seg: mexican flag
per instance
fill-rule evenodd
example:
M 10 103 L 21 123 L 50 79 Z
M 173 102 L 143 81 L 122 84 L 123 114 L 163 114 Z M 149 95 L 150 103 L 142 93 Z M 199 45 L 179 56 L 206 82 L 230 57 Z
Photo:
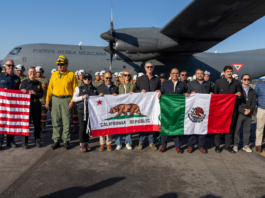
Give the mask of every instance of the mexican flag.
M 116 96 L 110 95 L 105 95 L 104 97 L 94 96 L 89 97 L 88 101 L 89 109 L 89 115 L 91 127 L 90 137 L 117 134 L 136 133 L 140 132 L 159 131 L 159 121 L 160 109 L 159 100 L 156 92 L 148 92 L 146 93 L 142 93 L 124 94 Z
M 236 95 L 230 94 L 191 94 L 188 98 L 183 95 L 162 95 L 160 103 L 161 107 L 161 135 L 175 136 L 176 135 L 189 135 L 196 134 L 201 135 L 206 134 L 229 133 L 233 114 L 236 97 Z

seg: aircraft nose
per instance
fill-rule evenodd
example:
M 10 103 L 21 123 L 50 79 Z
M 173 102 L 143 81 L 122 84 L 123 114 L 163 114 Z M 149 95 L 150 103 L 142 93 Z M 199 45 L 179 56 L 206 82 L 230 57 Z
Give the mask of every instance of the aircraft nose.
M 101 34 L 100 37 L 105 40 L 109 42 L 115 42 L 115 38 L 111 35 L 109 31 L 106 32 Z

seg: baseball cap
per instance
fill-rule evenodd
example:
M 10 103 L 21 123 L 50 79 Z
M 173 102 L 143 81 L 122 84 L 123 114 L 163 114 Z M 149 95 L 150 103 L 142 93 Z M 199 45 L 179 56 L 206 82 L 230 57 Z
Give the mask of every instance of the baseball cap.
M 88 73 L 86 73 L 83 78 L 84 79 L 92 79 L 92 76 Z

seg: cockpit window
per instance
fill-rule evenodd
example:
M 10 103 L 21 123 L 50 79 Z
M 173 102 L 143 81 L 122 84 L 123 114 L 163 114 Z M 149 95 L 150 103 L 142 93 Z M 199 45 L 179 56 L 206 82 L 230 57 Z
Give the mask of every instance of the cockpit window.
M 14 48 L 13 50 L 11 50 L 9 54 L 12 55 L 19 55 L 22 48 L 23 47 L 18 47 Z

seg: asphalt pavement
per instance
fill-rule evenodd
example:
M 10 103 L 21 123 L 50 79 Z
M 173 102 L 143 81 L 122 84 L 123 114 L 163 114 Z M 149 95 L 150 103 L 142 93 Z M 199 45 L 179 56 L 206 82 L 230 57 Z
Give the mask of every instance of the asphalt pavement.
M 265 157 L 256 153 L 247 153 L 241 149 L 237 154 L 233 154 L 223 151 L 219 154 L 214 152 L 214 144 L 212 136 L 208 137 L 206 143 L 207 154 L 203 154 L 196 149 L 193 154 L 187 153 L 187 136 L 183 140 L 183 144 L 184 154 L 179 154 L 176 152 L 172 141 L 168 144 L 168 149 L 164 154 L 150 149 L 146 141 L 144 150 L 137 150 L 138 138 L 137 134 L 133 135 L 133 144 L 134 150 L 130 151 L 124 147 L 119 151 L 99 151 L 99 138 L 92 138 L 89 143 L 93 150 L 87 153 L 81 153 L 79 150 L 78 134 L 72 134 L 71 149 L 66 151 L 61 143 L 61 148 L 53 151 L 49 148 L 52 143 L 51 136 L 51 126 L 48 124 L 48 133 L 42 133 L 42 138 L 43 148 L 35 148 L 34 143 L 31 144 L 29 149 L 25 150 L 21 148 L 21 137 L 15 137 L 20 147 L 15 149 L 6 149 L 0 152 L 1 157 L 0 168 L 1 172 L 0 179 L 0 197 L 16 198 L 51 197 L 108 197 L 127 197 L 125 198 L 136 197 L 142 198 L 149 197 L 171 198 L 190 197 L 211 197 L 215 198 L 224 197 L 265 197 L 265 190 L 264 186 L 265 176 Z M 252 125 L 252 134 L 250 140 L 251 146 L 255 138 L 255 122 Z M 161 144 L 157 141 L 156 145 L 159 149 Z M 115 148 L 113 140 L 113 148 Z

